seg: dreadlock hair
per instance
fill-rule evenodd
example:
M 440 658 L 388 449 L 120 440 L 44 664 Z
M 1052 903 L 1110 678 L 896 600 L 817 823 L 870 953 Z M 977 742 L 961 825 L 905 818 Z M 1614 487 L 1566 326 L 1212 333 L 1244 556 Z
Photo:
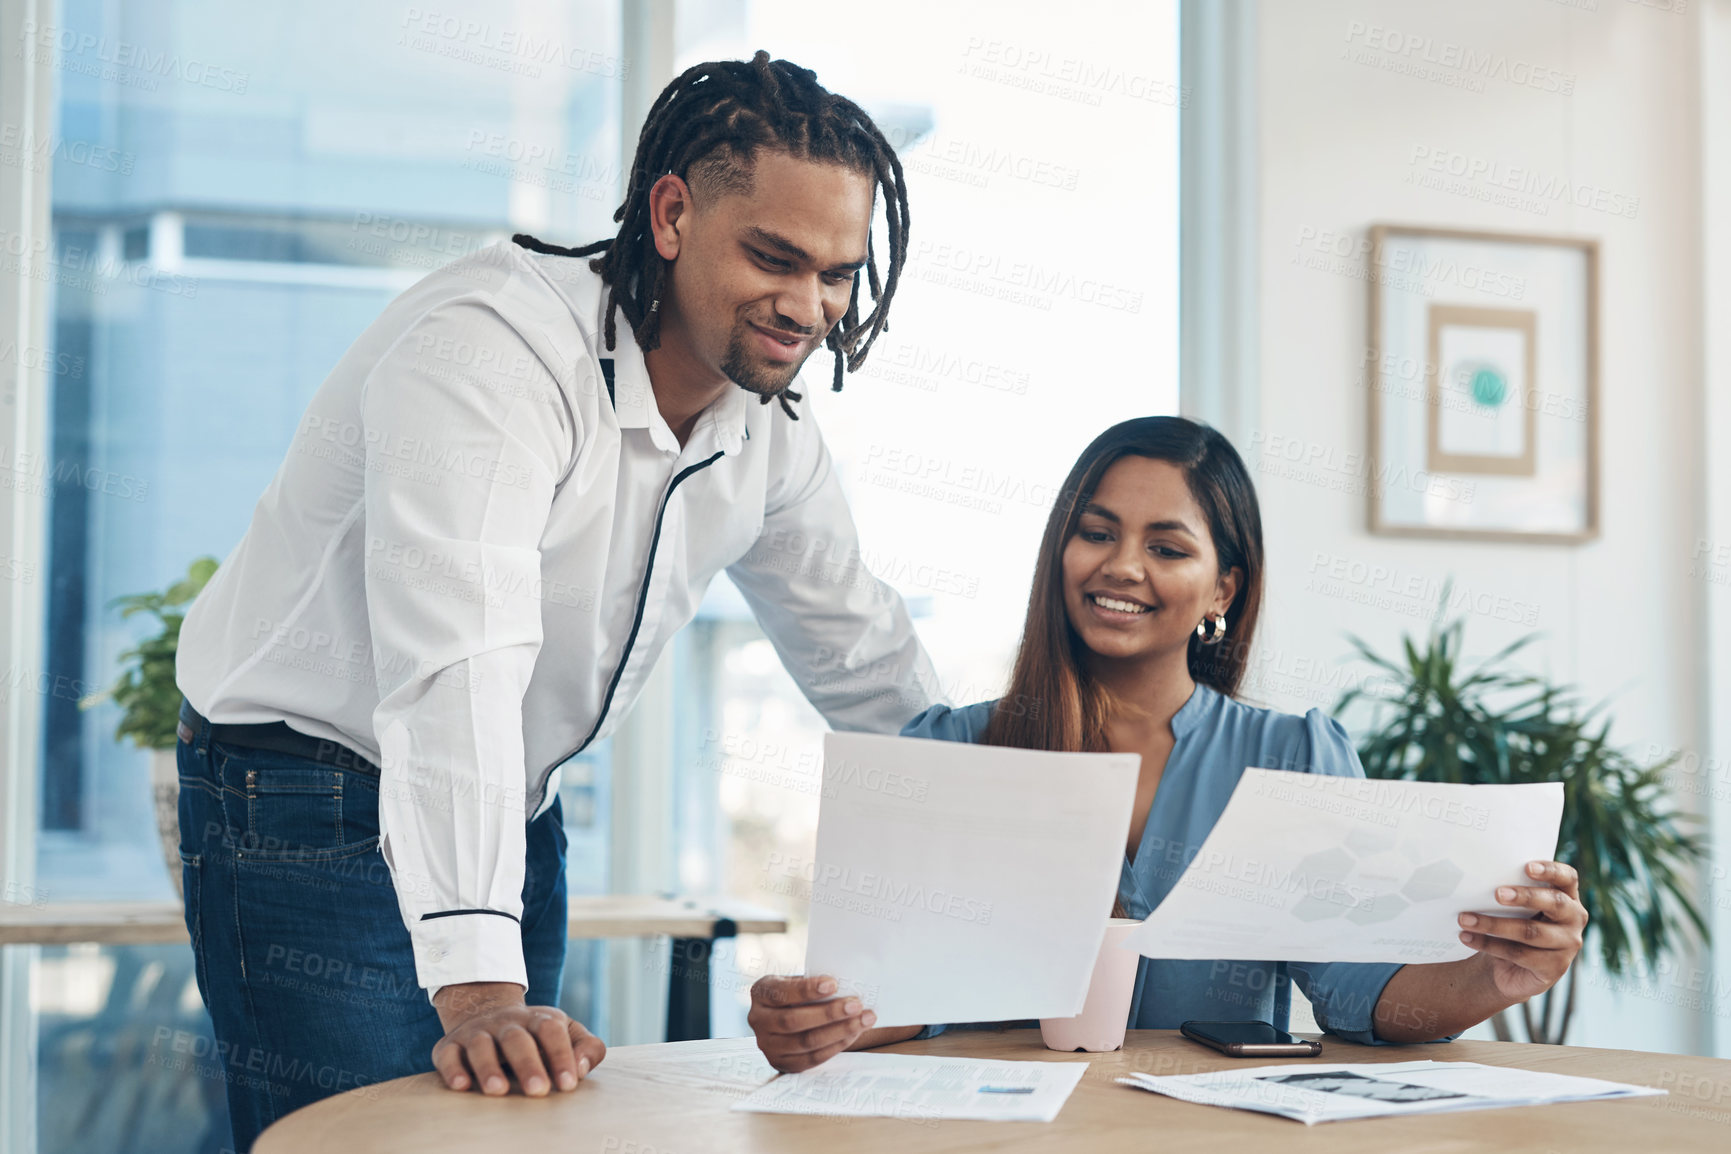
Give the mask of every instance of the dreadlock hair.
M 847 311 L 825 340 L 835 355 L 833 390 L 841 391 L 844 371 L 858 370 L 877 335 L 887 327 L 887 314 L 906 260 L 909 207 L 902 166 L 891 145 L 860 106 L 819 86 L 814 72 L 758 50 L 751 61 L 714 61 L 689 68 L 662 91 L 647 115 L 639 140 L 624 200 L 613 216 L 622 225 L 616 237 L 576 248 L 559 248 L 520 234 L 513 241 L 535 250 L 571 256 L 594 256 L 589 265 L 609 287 L 603 330 L 607 349 L 616 348 L 615 308 L 623 312 L 642 351 L 660 347 L 660 299 L 668 264 L 656 250 L 651 229 L 650 189 L 663 175 L 675 175 L 726 191 L 748 189 L 753 158 L 759 148 L 779 149 L 801 159 L 838 164 L 869 175 L 884 189 L 890 253 L 881 284 L 869 229 L 866 273 L 874 308 L 863 320 L 859 315 L 860 281 L 856 272 Z M 788 400 L 799 401 L 801 396 L 787 388 L 760 398 L 764 405 L 777 398 L 790 418 L 798 419 Z

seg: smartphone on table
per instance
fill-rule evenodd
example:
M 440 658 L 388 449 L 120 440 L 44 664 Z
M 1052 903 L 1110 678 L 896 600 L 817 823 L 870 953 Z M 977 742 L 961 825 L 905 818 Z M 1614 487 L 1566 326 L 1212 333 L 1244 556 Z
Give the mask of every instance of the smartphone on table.
M 1300 1039 L 1263 1021 L 1227 1021 L 1221 1022 L 1185 1021 L 1179 1027 L 1183 1036 L 1233 1057 L 1307 1057 L 1320 1055 L 1322 1047 L 1319 1041 Z

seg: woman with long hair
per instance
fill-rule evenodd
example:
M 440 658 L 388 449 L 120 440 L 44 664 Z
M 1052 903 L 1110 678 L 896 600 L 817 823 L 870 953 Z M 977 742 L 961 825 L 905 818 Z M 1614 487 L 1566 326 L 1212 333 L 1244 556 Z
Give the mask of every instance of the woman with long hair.
M 1142 759 L 1114 912 L 1140 920 L 1164 899 L 1212 829 L 1247 766 L 1362 778 L 1363 768 L 1343 727 L 1316 708 L 1299 718 L 1238 700 L 1263 599 L 1265 565 L 1259 508 L 1253 484 L 1238 453 L 1219 432 L 1181 417 L 1150 417 L 1120 423 L 1096 438 L 1078 459 L 1047 522 L 1036 567 L 1022 640 L 1004 697 L 955 709 L 934 705 L 903 729 L 908 736 L 1058 751 L 1138 753 Z M 1176 1028 L 1182 1021 L 1260 1019 L 1286 1029 L 1293 981 L 1305 991 L 1324 1030 L 1363 1044 L 1441 1040 L 1552 987 L 1578 954 L 1586 921 L 1573 868 L 1543 860 L 1527 866 L 1533 885 L 1499 889 L 1497 900 L 1535 918 L 1460 915 L 1461 940 L 1476 952 L 1467 960 L 1427 965 L 1141 959 L 1128 1025 L 1133 1028 Z M 781 1071 L 808 1069 L 839 1052 L 934 1035 L 943 1025 L 873 1029 L 874 1015 L 855 998 L 835 999 L 833 979 L 820 976 L 760 979 L 749 1018 L 765 1056 Z

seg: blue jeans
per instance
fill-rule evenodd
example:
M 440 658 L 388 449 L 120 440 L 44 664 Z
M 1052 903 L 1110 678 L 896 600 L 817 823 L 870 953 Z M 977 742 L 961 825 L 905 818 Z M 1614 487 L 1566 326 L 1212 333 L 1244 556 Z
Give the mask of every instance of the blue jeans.
M 417 981 L 412 949 L 388 867 L 379 851 L 378 779 L 370 769 L 214 742 L 205 723 L 178 744 L 179 814 L 186 920 L 195 956 L 197 985 L 210 1014 L 217 1044 L 200 1062 L 225 1081 L 237 1152 L 245 1154 L 261 1131 L 289 1111 L 342 1091 L 433 1069 L 430 1049 L 445 1035 L 436 1011 Z M 528 826 L 522 936 L 531 1005 L 558 1005 L 567 934 L 564 830 L 559 802 Z

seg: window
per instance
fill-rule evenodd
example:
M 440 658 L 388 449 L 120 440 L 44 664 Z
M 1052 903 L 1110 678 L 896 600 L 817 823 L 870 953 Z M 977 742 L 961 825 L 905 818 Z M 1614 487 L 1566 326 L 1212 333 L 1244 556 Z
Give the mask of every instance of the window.
M 906 597 L 953 704 L 989 699 L 1001 692 L 1020 632 L 1036 548 L 1055 494 L 1082 447 L 1112 423 L 1135 416 L 1177 412 L 1178 113 L 1185 94 L 1178 80 L 1177 10 L 1173 1 L 1063 7 L 1046 3 L 994 4 L 988 19 L 976 8 L 893 0 L 863 10 L 755 0 L 737 20 L 682 27 L 676 67 L 763 49 L 815 69 L 822 84 L 863 104 L 897 148 L 910 184 L 910 258 L 887 331 L 840 395 L 816 388 L 815 411 L 848 492 L 869 567 Z M 688 673 L 680 691 L 686 738 L 679 751 L 677 886 L 696 893 L 710 888 L 787 912 L 793 932 L 738 944 L 731 997 L 715 997 L 715 1033 L 743 1034 L 750 981 L 764 972 L 796 972 L 802 963 L 824 723 L 802 698 L 731 588 L 718 581 L 693 632 Z M 814 358 L 815 380 L 828 382 L 829 363 Z
M 38 486 L 11 485 L 9 500 L 35 493 L 44 505 L 43 557 L 33 560 L 44 628 L 43 668 L 14 674 L 10 691 L 40 691 L 35 894 L 57 901 L 170 899 L 149 796 L 148 753 L 114 740 L 118 708 L 80 703 L 116 678 L 118 654 L 146 635 L 144 620 L 121 618 L 114 597 L 166 587 L 199 555 L 225 556 L 239 540 L 312 394 L 347 347 L 395 295 L 434 267 L 520 230 L 565 237 L 605 231 L 620 192 L 621 26 L 617 0 L 529 0 L 508 6 L 460 0 L 429 7 L 313 0 L 288 8 L 183 0 L 147 5 L 68 0 L 31 7 L 24 40 L 53 83 L 53 128 L 39 135 L 8 125 L 6 148 L 47 169 L 53 250 L 46 261 L 51 354 L 39 359 L 47 407 L 45 453 L 6 463 Z M 39 1150 L 198 1150 L 202 1130 L 227 1144 L 220 1083 L 158 1060 L 162 1031 L 208 1031 L 184 948 L 77 947 L 31 951 L 38 1064 Z M 567 770 L 563 787 L 576 893 L 607 889 L 610 752 L 602 745 Z M 577 944 L 568 963 L 567 1008 L 602 1027 L 600 952 Z M 97 1107 L 123 1101 L 139 1113 Z
M 38 880 L 60 898 L 156 898 L 171 892 L 155 853 L 142 752 L 114 741 L 115 707 L 80 708 L 80 697 L 113 681 L 117 657 L 141 632 L 110 606 L 116 596 L 165 587 L 202 553 L 222 557 L 238 542 L 311 394 L 344 350 L 391 298 L 430 269 L 518 230 L 584 234 L 603 230 L 618 192 L 620 37 L 617 9 L 605 0 L 517 4 L 506 21 L 480 0 L 425 9 L 318 1 L 287 15 L 182 0 L 147 21 L 130 8 L 65 0 L 55 27 L 37 32 L 38 47 L 52 51 L 59 95 L 50 154 L 57 276 L 53 310 L 58 372 L 50 385 L 46 683 L 70 687 L 44 699 Z M 107 59 L 124 42 L 128 64 Z

